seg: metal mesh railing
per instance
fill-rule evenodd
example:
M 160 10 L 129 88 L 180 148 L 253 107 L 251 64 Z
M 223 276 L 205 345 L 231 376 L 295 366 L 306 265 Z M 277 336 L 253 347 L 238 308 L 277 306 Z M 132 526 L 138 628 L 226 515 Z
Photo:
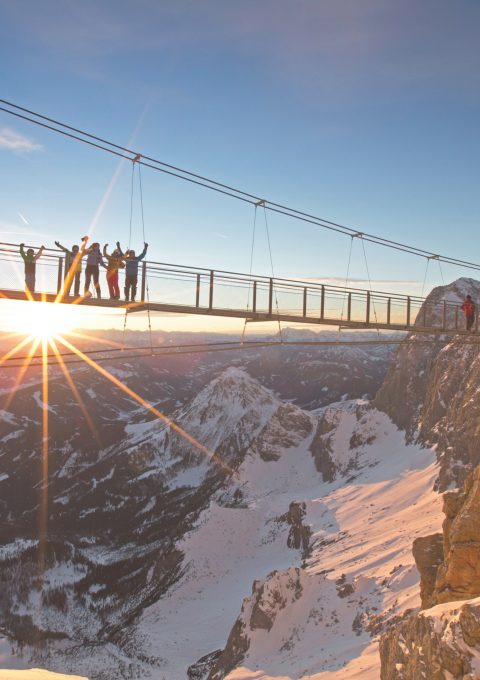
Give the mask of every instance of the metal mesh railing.
M 451 301 L 428 302 L 423 298 L 361 289 L 340 287 L 319 283 L 246 274 L 149 261 L 142 261 L 139 266 L 138 289 L 137 300 L 145 300 L 146 287 L 148 282 L 150 308 L 184 308 L 187 313 L 221 311 L 225 316 L 230 312 L 250 318 L 270 317 L 362 327 L 403 328 L 452 332 L 465 329 L 465 320 L 459 304 Z M 48 294 L 62 294 L 65 274 L 65 253 L 48 247 L 36 263 L 36 291 Z M 17 244 L 0 243 L 0 290 L 21 292 L 24 288 L 24 265 Z M 100 270 L 100 282 L 103 295 L 108 297 L 105 270 Z M 120 270 L 119 284 L 122 295 L 124 270 Z M 85 261 L 84 259 L 80 290 L 83 295 Z M 478 332 L 478 322 L 472 330 Z

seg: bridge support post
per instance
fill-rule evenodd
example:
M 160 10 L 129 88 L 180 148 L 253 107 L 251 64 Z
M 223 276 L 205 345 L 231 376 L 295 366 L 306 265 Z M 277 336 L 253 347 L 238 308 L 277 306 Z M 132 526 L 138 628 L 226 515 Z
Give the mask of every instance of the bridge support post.
M 213 307 L 213 300 L 214 280 L 214 270 L 210 270 L 209 294 L 209 309 L 210 311 Z
M 200 273 L 197 273 L 196 278 L 196 299 L 195 306 L 198 308 L 200 305 Z
M 369 324 L 370 322 L 370 291 L 367 291 L 366 304 L 366 323 Z
M 391 321 L 391 298 L 388 298 L 387 303 L 387 325 L 390 325 Z
M 252 304 L 253 312 L 256 312 L 257 302 L 257 281 L 254 281 L 253 284 L 253 299 Z
M 303 292 L 303 317 L 306 318 L 307 314 L 307 289 L 308 288 L 304 287 Z
M 142 264 L 142 268 L 141 289 L 141 301 L 145 301 L 146 280 L 146 267 L 147 263 L 144 261 Z
M 63 275 L 63 258 L 59 256 L 58 260 L 58 264 L 57 285 L 57 294 L 61 292 L 60 291 L 62 287 L 62 282 L 63 278 L 62 273 Z
M 408 327 L 410 326 L 411 306 L 411 301 L 410 296 L 407 296 L 407 309 L 406 326 Z
M 347 320 L 350 321 L 351 321 L 351 312 L 352 296 L 351 292 L 348 293 L 347 312 Z
M 320 315 L 320 319 L 323 320 L 324 319 L 325 305 L 325 288 L 323 284 L 321 287 L 321 298 Z
M 272 315 L 273 299 L 273 280 L 271 277 L 269 280 L 269 296 L 268 311 L 269 315 Z

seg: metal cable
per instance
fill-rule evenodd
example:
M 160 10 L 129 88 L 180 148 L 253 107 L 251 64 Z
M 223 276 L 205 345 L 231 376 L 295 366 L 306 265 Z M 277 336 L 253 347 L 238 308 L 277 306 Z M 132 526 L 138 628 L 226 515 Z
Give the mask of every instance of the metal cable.
M 345 226 L 275 202 L 260 198 L 255 195 L 172 165 L 143 154 L 139 164 L 242 201 L 253 205 L 263 202 L 264 208 L 308 223 L 346 235 L 358 234 L 357 230 Z M 1 111 L 17 117 L 109 153 L 130 160 L 139 154 L 127 148 L 35 112 L 0 98 L 0 102 L 16 110 L 0 107 Z M 425 258 L 434 258 L 453 265 L 465 268 L 480 270 L 480 264 L 437 254 L 412 246 L 364 232 L 361 236 L 366 240 L 381 246 L 391 248 Z M 18 112 L 22 111 L 36 117 L 54 124 L 50 125 Z M 52 125 L 60 126 L 63 130 Z

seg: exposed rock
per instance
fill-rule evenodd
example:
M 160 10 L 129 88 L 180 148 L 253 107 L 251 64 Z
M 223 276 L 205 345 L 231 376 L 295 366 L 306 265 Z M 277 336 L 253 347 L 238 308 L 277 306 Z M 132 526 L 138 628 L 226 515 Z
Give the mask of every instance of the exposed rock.
M 368 407 L 366 403 L 360 400 L 351 402 L 348 411 L 348 417 L 355 423 L 353 427 L 348 448 L 344 447 L 339 457 L 338 452 L 338 446 L 335 446 L 341 418 L 345 417 L 345 411 L 340 412 L 336 407 L 326 408 L 319 420 L 310 448 L 317 469 L 322 475 L 324 481 L 331 482 L 335 480 L 338 475 L 347 475 L 358 468 L 357 461 L 359 449 L 366 445 L 372 444 L 376 437 L 375 433 L 366 428 L 363 418 Z M 336 456 L 332 453 L 337 449 Z
M 336 468 L 331 456 L 331 450 L 328 439 L 323 436 L 329 432 L 333 431 L 335 427 L 333 423 L 329 423 L 325 418 L 321 418 L 319 422 L 310 448 L 316 468 L 321 474 L 324 482 L 332 482 L 336 476 Z
M 455 680 L 474 680 L 478 675 L 472 663 L 473 656 L 478 656 L 478 646 L 480 642 L 480 604 L 477 599 L 475 603 L 449 608 L 441 605 L 409 617 L 387 632 L 380 640 L 381 680 L 445 680 L 450 677 Z
M 414 540 L 412 550 L 416 565 L 421 577 L 420 584 L 420 591 L 422 607 L 424 609 L 428 608 L 436 604 L 436 597 L 434 593 L 437 574 L 439 567 L 443 561 L 444 556 L 443 545 L 443 538 L 442 534 L 438 533 L 432 535 L 418 538 Z
M 416 439 L 427 446 L 435 446 L 440 467 L 436 488 L 443 492 L 452 485 L 461 485 L 467 476 L 480 461 L 480 431 L 478 427 L 480 416 L 480 401 L 477 397 L 477 389 L 480 377 L 480 345 L 469 341 L 469 337 L 450 334 L 442 337 L 419 335 L 412 333 L 402 344 L 374 401 L 374 406 L 386 412 L 397 425 L 406 432 L 407 440 L 411 441 Z M 443 309 L 443 300 L 459 305 L 468 292 L 476 299 L 480 299 L 480 282 L 467 278 L 462 278 L 448 285 L 435 288 L 426 300 L 427 316 L 436 315 L 436 322 Z M 448 317 L 448 328 L 455 327 L 452 319 Z M 459 317 L 458 327 L 463 328 L 463 318 Z M 417 317 L 423 321 L 423 306 Z M 413 343 L 412 341 L 426 340 L 430 343 Z
M 279 572 L 275 571 L 268 575 L 265 580 L 253 582 L 251 598 L 244 598 L 241 612 L 231 631 L 225 648 L 207 679 L 210 680 L 222 680 L 228 672 L 240 664 L 243 660 L 249 648 L 251 631 L 260 629 L 270 631 L 279 612 L 292 604 L 301 597 L 303 590 L 301 579 L 301 569 L 292 567 L 287 572 Z
M 287 522 L 290 526 L 290 529 L 287 540 L 287 547 L 298 550 L 302 549 L 302 555 L 304 559 L 309 556 L 311 531 L 310 526 L 303 524 L 303 519 L 306 513 L 306 503 L 292 502 L 291 501 L 288 512 L 281 516 L 279 520 Z
M 351 583 L 347 581 L 345 573 L 343 574 L 336 580 L 336 584 L 337 592 L 339 597 L 343 598 L 347 597 L 355 592 L 355 586 Z
M 447 602 L 457 600 L 471 599 L 480 595 L 480 465 L 465 481 L 463 491 L 447 495 L 444 505 L 446 516 L 443 527 L 444 535 L 445 557 L 443 562 L 438 570 L 435 588 L 436 602 Z
M 222 653 L 222 650 L 216 650 L 205 655 L 187 669 L 188 680 L 205 680 Z

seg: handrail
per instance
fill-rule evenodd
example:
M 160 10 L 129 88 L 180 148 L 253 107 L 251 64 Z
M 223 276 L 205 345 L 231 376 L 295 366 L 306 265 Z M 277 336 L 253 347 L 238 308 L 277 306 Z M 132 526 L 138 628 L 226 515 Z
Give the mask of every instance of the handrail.
M 315 281 L 266 276 L 153 261 L 144 259 L 139 271 L 141 301 L 144 302 L 147 279 L 175 282 L 180 282 L 181 288 L 169 289 L 161 283 L 161 296 L 157 300 L 149 299 L 154 306 L 193 308 L 194 313 L 222 313 L 227 316 L 230 310 L 233 316 L 243 315 L 247 318 L 253 314 L 263 319 L 278 316 L 302 319 L 308 322 L 364 324 L 368 327 L 396 327 L 401 322 L 408 329 L 431 328 L 433 323 L 440 329 L 458 328 L 460 304 L 452 301 L 427 302 L 426 298 L 344 286 L 338 286 Z M 47 247 L 38 264 L 51 269 L 57 268 L 57 278 L 54 287 L 51 274 L 46 291 L 56 289 L 56 293 L 62 295 L 65 257 L 64 251 Z M 9 262 L 22 262 L 17 244 L 0 242 L 0 259 Z M 247 300 L 239 304 L 239 297 L 252 288 L 253 292 L 250 311 Z M 274 294 L 285 296 L 277 311 L 274 307 Z M 230 298 L 225 305 L 225 288 L 230 288 Z M 6 292 L 19 290 L 9 286 L 2 289 Z M 289 299 L 291 295 L 297 296 L 293 306 Z M 423 313 L 421 319 L 418 314 L 423 305 Z M 453 316 L 456 324 L 451 326 Z

